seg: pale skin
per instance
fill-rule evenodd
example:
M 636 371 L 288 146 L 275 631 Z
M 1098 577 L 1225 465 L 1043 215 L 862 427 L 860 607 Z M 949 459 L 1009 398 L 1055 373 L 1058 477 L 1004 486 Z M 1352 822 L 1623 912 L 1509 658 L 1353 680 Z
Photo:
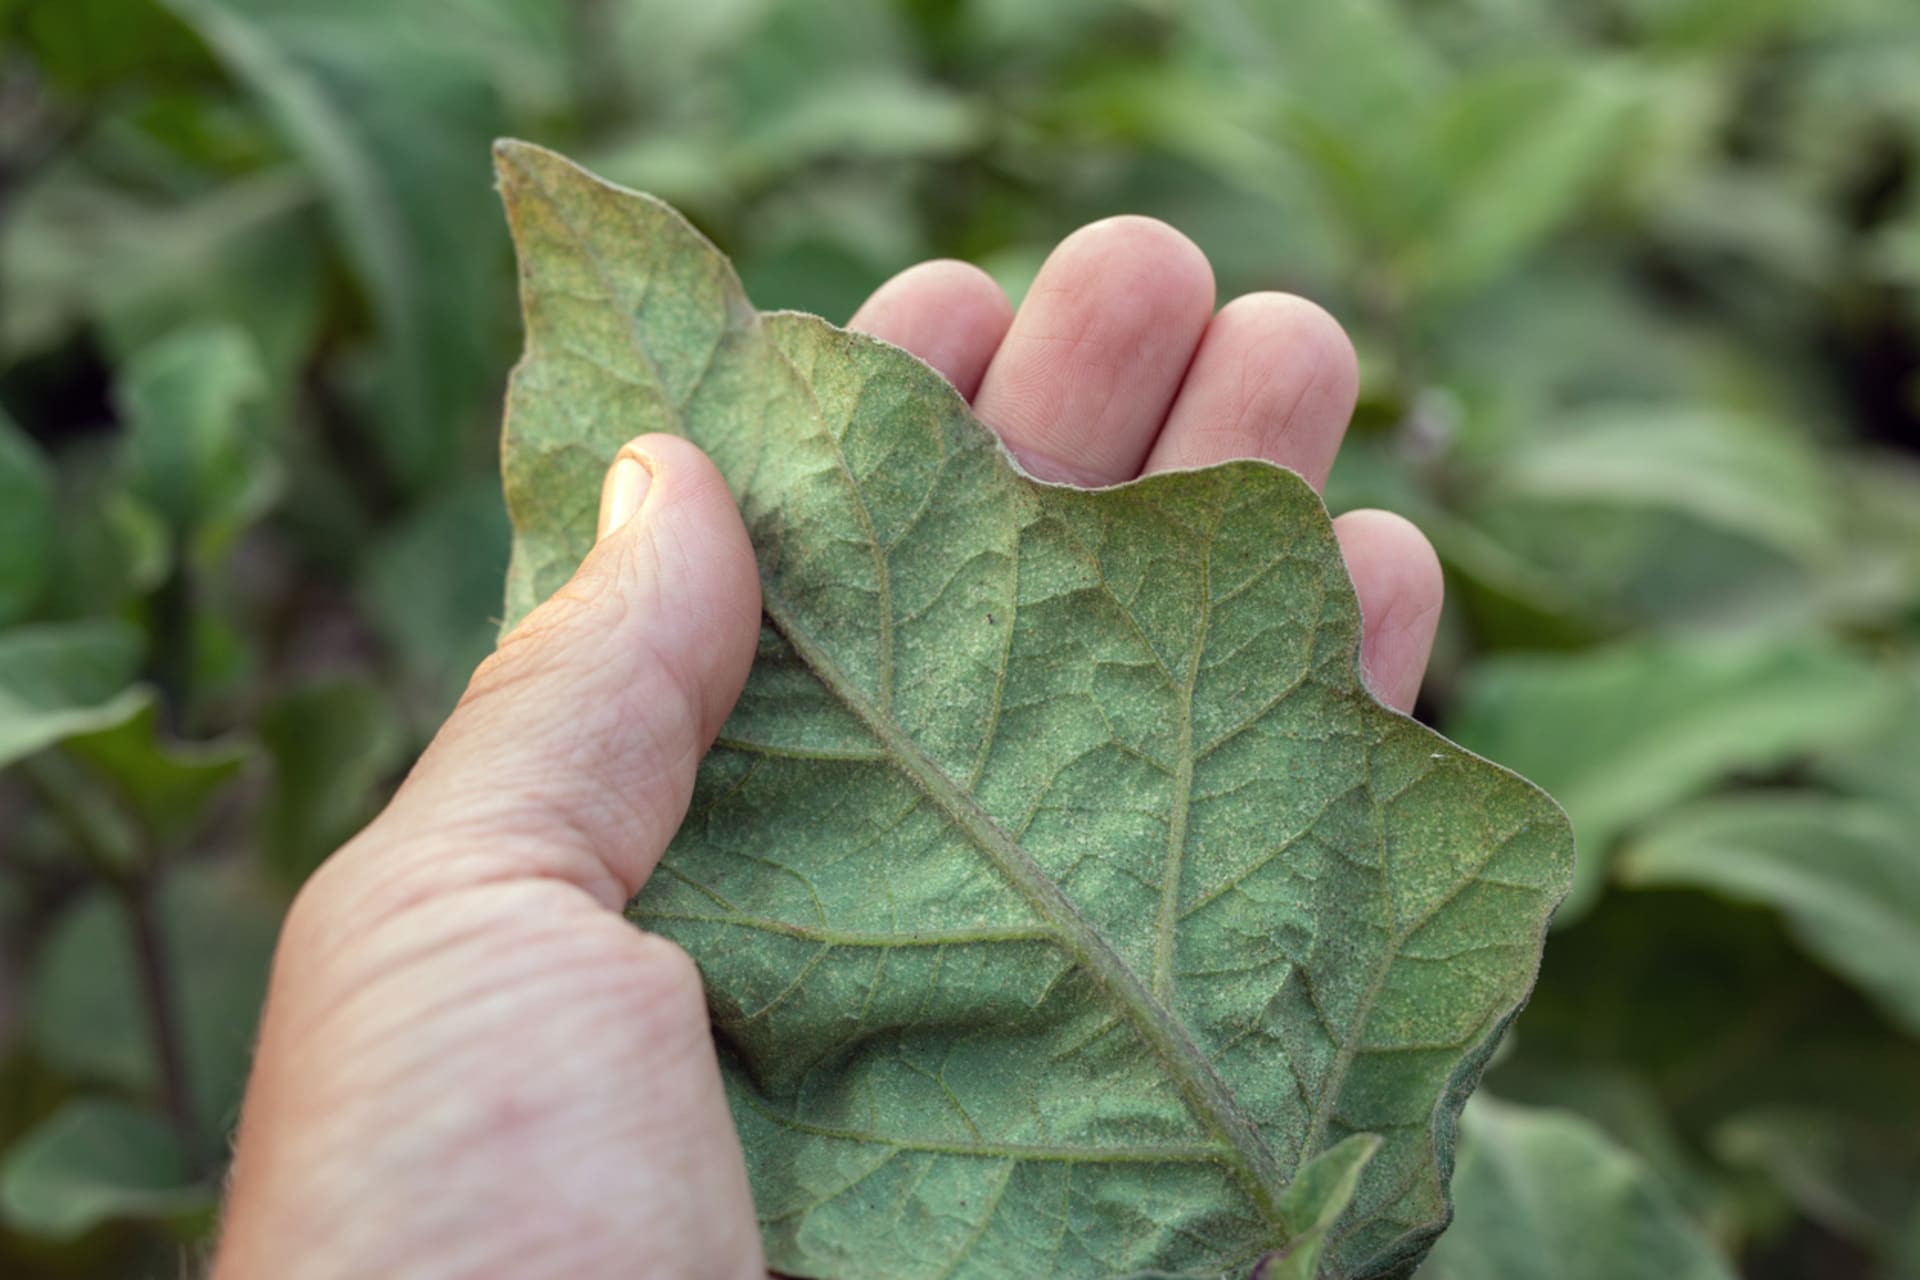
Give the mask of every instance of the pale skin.
M 766 1275 L 742 1155 L 724 1103 L 696 965 L 673 944 L 634 929 L 619 909 L 645 882 L 685 811 L 696 766 L 741 689 L 757 639 L 758 589 L 750 543 L 720 475 L 692 444 L 649 435 L 623 449 L 603 490 L 601 539 L 571 582 L 525 620 L 475 674 L 468 692 L 385 812 L 322 867 L 300 894 L 284 927 L 237 1145 L 215 1278 L 759 1277 Z M 849 324 L 912 350 L 950 379 L 1036 476 L 1090 485 L 1243 457 L 1269 458 L 1323 485 L 1355 404 L 1356 357 L 1339 324 L 1312 303 L 1278 292 L 1244 295 L 1219 308 L 1204 254 L 1166 224 L 1127 216 L 1087 225 L 1054 250 L 1017 313 L 985 273 L 956 261 L 925 262 L 882 285 Z M 1383 702 L 1409 710 L 1424 672 L 1441 605 L 1442 577 L 1431 546 L 1408 521 L 1381 511 L 1351 511 L 1334 523 L 1364 613 L 1362 672 Z

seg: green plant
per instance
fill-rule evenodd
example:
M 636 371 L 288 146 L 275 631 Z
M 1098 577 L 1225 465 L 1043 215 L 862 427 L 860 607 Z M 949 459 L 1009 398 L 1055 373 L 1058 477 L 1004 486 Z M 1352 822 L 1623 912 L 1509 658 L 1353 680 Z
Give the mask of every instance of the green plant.
M 1438 1274 L 1495 1274 L 1514 1254 L 1473 1242 L 1487 1202 L 1576 1164 L 1632 1191 L 1538 1206 L 1537 1239 L 1629 1220 L 1686 1235 L 1644 1254 L 1676 1272 L 1710 1252 L 1750 1275 L 1910 1276 L 1920 1269 L 1919 1061 L 1904 970 L 1871 962 L 1911 945 L 1920 710 L 1920 504 L 1913 377 L 1920 368 L 1920 24 L 1906 0 L 1343 3 L 949 0 L 618 0 L 570 8 L 532 1 L 0 0 L 0 691 L 0 1268 L 13 1275 L 172 1274 L 204 1226 L 274 919 L 303 875 L 378 804 L 494 634 L 507 542 L 493 441 L 513 340 L 511 260 L 485 157 L 502 131 L 560 145 L 612 178 L 668 196 L 732 255 L 753 298 L 842 318 L 891 269 L 942 252 L 984 261 L 1016 292 L 1064 229 L 1121 209 L 1167 217 L 1208 250 L 1226 292 L 1292 287 L 1340 314 L 1362 350 L 1364 400 L 1329 499 L 1400 509 L 1429 531 L 1448 567 L 1451 604 L 1422 717 L 1560 794 L 1581 838 L 1581 884 L 1548 945 L 1541 983 L 1484 1087 L 1506 1105 L 1467 1115 L 1457 1226 L 1433 1257 Z

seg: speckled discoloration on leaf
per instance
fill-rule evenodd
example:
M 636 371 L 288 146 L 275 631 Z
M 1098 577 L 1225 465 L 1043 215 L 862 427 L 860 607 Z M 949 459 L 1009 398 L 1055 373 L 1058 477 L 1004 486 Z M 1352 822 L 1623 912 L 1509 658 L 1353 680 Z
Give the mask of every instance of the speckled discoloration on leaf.
M 1325 1240 L 1322 1275 L 1409 1271 L 1444 1223 L 1457 1110 L 1534 978 L 1544 927 L 1571 874 L 1571 836 L 1544 794 L 1375 702 L 1357 676 L 1358 610 L 1323 504 L 1295 474 L 1256 461 L 1161 475 L 1094 493 L 1040 484 L 1021 474 L 950 386 L 909 354 L 805 316 L 756 313 L 721 255 L 664 204 L 605 185 L 548 151 L 509 142 L 497 158 L 520 255 L 529 344 L 510 391 L 504 474 L 516 528 L 509 620 L 564 582 L 592 541 L 600 472 L 620 442 L 650 429 L 684 433 L 714 456 L 737 496 L 760 558 L 765 614 L 759 657 L 739 706 L 702 768 L 690 814 L 633 916 L 686 946 L 702 964 L 772 1266 L 809 1277 L 1208 1275 L 1246 1272 L 1308 1230 L 1323 1209 L 1287 1192 L 1305 1162 L 1358 1133 L 1380 1138 L 1356 1178 L 1316 1178 L 1346 1208 Z

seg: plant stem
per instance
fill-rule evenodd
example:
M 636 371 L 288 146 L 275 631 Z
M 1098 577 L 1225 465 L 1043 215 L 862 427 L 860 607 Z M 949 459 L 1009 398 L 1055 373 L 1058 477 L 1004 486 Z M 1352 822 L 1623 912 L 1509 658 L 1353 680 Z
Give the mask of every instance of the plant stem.
M 137 864 L 142 841 L 97 785 L 90 782 L 83 770 L 57 751 L 48 751 L 24 760 L 19 767 L 25 778 L 60 820 L 88 868 L 101 879 L 116 884 Z
M 118 884 L 132 927 L 136 959 L 160 1080 L 162 1101 L 176 1130 L 189 1168 L 198 1177 L 211 1171 L 201 1139 L 182 1037 L 179 1006 L 176 1001 L 172 967 L 157 907 L 154 878 L 142 873 Z
M 177 1134 L 187 1166 L 195 1176 L 204 1177 L 212 1172 L 211 1154 L 202 1140 L 187 1064 L 172 965 L 158 909 L 159 864 L 149 841 L 108 818 L 113 810 L 96 788 L 91 788 L 83 774 L 53 751 L 25 761 L 26 775 L 59 815 L 93 874 L 120 898 L 129 923 L 136 967 L 158 1071 L 162 1103 Z
M 189 728 L 194 666 L 194 586 L 187 558 L 189 550 L 182 539 L 175 539 L 172 568 L 152 598 L 154 640 L 151 673 L 161 692 L 162 714 L 166 728 L 175 735 L 185 736 Z

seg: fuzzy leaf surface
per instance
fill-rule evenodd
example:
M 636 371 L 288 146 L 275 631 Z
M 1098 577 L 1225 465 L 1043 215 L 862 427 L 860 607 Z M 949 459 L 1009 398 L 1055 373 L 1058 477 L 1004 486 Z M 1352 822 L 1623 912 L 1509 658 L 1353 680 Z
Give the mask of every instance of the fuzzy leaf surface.
M 632 914 L 700 960 L 772 1267 L 801 1276 L 1243 1275 L 1305 1235 L 1324 1207 L 1288 1190 L 1310 1160 L 1363 1133 L 1379 1139 L 1357 1176 L 1314 1179 L 1351 1200 L 1317 1247 L 1322 1275 L 1404 1274 L 1443 1225 L 1457 1111 L 1533 980 L 1547 917 L 1568 885 L 1573 849 L 1565 818 L 1543 793 L 1375 702 L 1356 673 L 1360 615 L 1323 504 L 1297 475 L 1256 461 L 1161 475 L 1098 492 L 1044 485 L 1020 473 L 950 385 L 907 353 L 803 315 L 757 313 L 723 257 L 664 204 L 600 182 L 550 152 L 507 142 L 496 157 L 519 252 L 529 343 L 510 390 L 504 471 L 515 531 L 509 622 L 565 581 L 593 540 L 599 474 L 620 443 L 650 429 L 686 434 L 716 459 L 740 504 L 759 559 L 765 616 L 754 674 L 700 775 L 688 819 Z

